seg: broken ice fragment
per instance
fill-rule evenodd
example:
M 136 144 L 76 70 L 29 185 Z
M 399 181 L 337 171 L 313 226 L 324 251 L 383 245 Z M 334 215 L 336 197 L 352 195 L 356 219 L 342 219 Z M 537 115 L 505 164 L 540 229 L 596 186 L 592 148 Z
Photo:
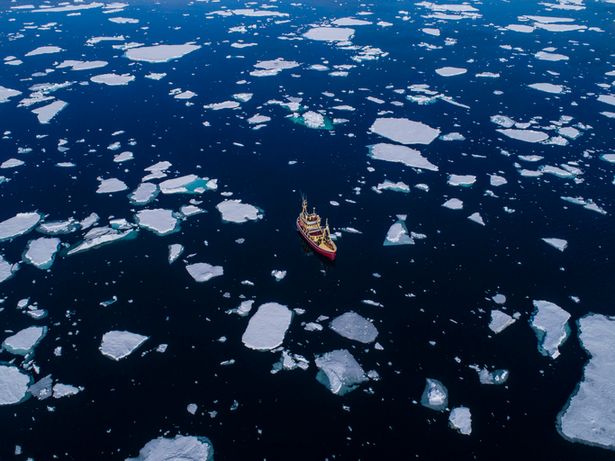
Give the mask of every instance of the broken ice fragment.
M 131 204 L 136 205 L 144 205 L 149 203 L 155 199 L 159 193 L 159 189 L 157 185 L 152 183 L 147 182 L 143 182 L 129 195 L 129 199 Z
M 23 261 L 36 267 L 43 270 L 50 268 L 54 262 L 55 256 L 60 246 L 61 242 L 59 238 L 53 238 L 41 237 L 37 239 L 29 241 L 27 248 L 23 256 Z
M 242 341 L 247 348 L 258 350 L 271 350 L 281 345 L 285 335 L 290 325 L 292 317 L 292 311 L 286 306 L 274 302 L 270 302 L 259 306 L 258 310 L 250 319 L 247 327 L 242 337 Z
M 429 144 L 440 135 L 440 130 L 431 127 L 422 123 L 403 118 L 377 118 L 370 128 L 370 132 L 377 134 L 402 144 Z
M 135 80 L 135 76 L 128 74 L 122 74 L 109 73 L 105 74 L 102 74 L 91 77 L 90 80 L 95 83 L 102 84 L 109 86 L 121 86 L 126 85 L 131 82 Z
M 407 228 L 405 223 L 406 215 L 397 215 L 398 220 L 390 227 L 385 238 L 383 245 L 385 246 L 414 244 L 413 240 L 410 236 Z
M 100 183 L 96 192 L 96 193 L 100 194 L 107 193 L 113 193 L 125 190 L 127 189 L 127 185 L 122 181 L 116 178 L 103 179 L 99 177 L 98 179 Z
M 470 435 L 472 430 L 471 425 L 471 413 L 469 408 L 461 406 L 452 409 L 449 417 L 449 425 L 460 433 L 464 435 Z
M 275 279 L 276 281 L 280 281 L 286 277 L 287 272 L 282 270 L 273 270 L 271 273 L 271 274 Z
M 113 330 L 108 332 L 103 335 L 101 344 L 99 348 L 100 352 L 105 356 L 116 361 L 124 358 L 129 355 L 146 341 L 149 337 L 126 331 Z
M 425 388 L 421 398 L 421 404 L 426 407 L 438 411 L 442 411 L 446 409 L 448 402 L 448 392 L 446 388 L 439 380 L 427 378 Z
M 60 100 L 56 100 L 46 105 L 33 110 L 31 111 L 37 116 L 38 120 L 41 124 L 46 124 L 50 122 L 55 116 L 67 106 L 66 102 Z
M 226 222 L 241 223 L 247 222 L 249 220 L 255 220 L 262 219 L 264 213 L 260 209 L 252 205 L 243 203 L 239 200 L 235 199 L 231 200 L 227 199 L 219 203 L 215 206 L 222 215 L 222 220 Z
M 317 374 L 316 379 L 334 394 L 339 395 L 344 395 L 352 391 L 362 383 L 368 380 L 362 367 L 348 350 L 343 349 L 339 350 L 335 350 L 315 357 L 315 363 L 319 370 Z
M 27 212 L 25 213 L 18 213 L 13 217 L 0 222 L 0 242 L 12 239 L 30 232 L 39 222 L 43 216 L 40 212 Z
M 464 74 L 468 71 L 464 68 L 452 67 L 443 67 L 435 70 L 436 73 L 441 76 L 446 77 L 456 76 Z
M 533 301 L 535 309 L 530 321 L 531 326 L 537 336 L 538 342 L 538 349 L 541 354 L 554 359 L 560 355 L 559 348 L 566 340 L 570 332 L 567 321 L 570 317 L 570 314 L 552 302 L 540 300 Z
M 52 390 L 53 380 L 51 375 L 47 375 L 36 382 L 29 386 L 28 391 L 30 394 L 39 400 L 43 400 L 52 396 Z
M 131 60 L 152 63 L 161 63 L 180 58 L 192 52 L 201 48 L 200 45 L 185 43 L 186 44 L 172 45 L 166 45 L 146 46 L 128 49 L 125 54 L 126 57 Z
M 24 356 L 30 354 L 48 332 L 46 327 L 33 326 L 24 329 L 11 336 L 6 338 L 2 344 L 3 349 L 11 353 Z
M 430 162 L 427 158 L 423 157 L 419 151 L 405 146 L 383 143 L 379 143 L 374 145 L 368 146 L 368 155 L 374 159 L 397 163 L 401 163 L 407 166 L 414 168 L 424 169 L 432 171 L 438 171 L 438 167 Z
M 473 175 L 466 175 L 450 174 L 448 177 L 447 183 L 452 186 L 468 187 L 475 183 L 477 177 Z
M 159 184 L 160 190 L 163 194 L 175 194 L 179 193 L 194 194 L 199 194 L 209 190 L 216 189 L 217 187 L 214 180 L 208 180 L 205 178 L 201 178 L 196 175 L 192 174 L 163 181 Z
M 463 209 L 463 203 L 464 202 L 459 199 L 455 198 L 451 198 L 442 204 L 442 208 L 443 207 L 453 210 L 458 210 Z
M 16 367 L 14 366 L 0 365 L 0 406 L 5 405 L 17 404 L 26 399 L 28 395 L 27 392 L 32 379 Z
M 476 212 L 467 217 L 469 218 L 468 219 L 479 224 L 483 226 L 485 226 L 485 223 L 482 217 L 479 212 Z
M 195 263 L 195 264 L 186 265 L 186 269 L 196 282 L 205 282 L 215 277 L 223 275 L 223 266 L 213 266 L 207 263 Z
M 71 396 L 75 395 L 84 389 L 83 388 L 65 384 L 60 383 L 56 383 L 53 387 L 53 398 L 57 399 Z
M 184 251 L 184 247 L 180 244 L 172 244 L 167 248 L 169 249 L 168 260 L 169 264 L 171 264 L 175 261 L 182 255 Z
M 143 228 L 151 231 L 160 236 L 164 236 L 176 232 L 180 229 L 180 224 L 179 220 L 171 210 L 163 209 L 146 209 L 136 212 L 135 219 L 138 225 Z
M 509 376 L 508 370 L 504 369 L 497 369 L 491 372 L 486 368 L 482 368 L 477 365 L 470 365 L 470 368 L 475 370 L 477 373 L 481 384 L 494 385 L 500 385 L 504 384 L 507 380 Z
M 73 246 L 67 251 L 67 255 L 73 255 L 79 253 L 121 240 L 135 238 L 138 232 L 138 229 L 117 230 L 110 227 L 96 227 L 88 231 L 84 237 L 83 241 Z
M 502 311 L 493 309 L 491 312 L 491 319 L 489 324 L 489 328 L 496 334 L 501 332 L 516 321 L 516 319 Z
M 5 260 L 1 254 L 0 257 L 0 283 L 1 283 L 11 278 L 18 268 L 18 265 L 14 265 Z
M 319 41 L 338 42 L 345 42 L 349 40 L 353 37 L 355 31 L 351 28 L 329 27 L 315 27 L 308 30 L 303 36 L 311 40 Z
M 544 242 L 562 252 L 567 248 L 568 244 L 567 240 L 556 238 L 541 238 Z
M 512 129 L 498 129 L 497 131 L 506 136 L 510 138 L 526 142 L 535 143 L 544 141 L 549 138 L 548 134 L 543 132 L 534 130 Z
M 208 438 L 200 436 L 178 436 L 171 438 L 159 437 L 148 442 L 140 451 L 138 456 L 134 458 L 127 458 L 126 461 L 171 461 L 175 460 L 188 461 L 213 461 L 214 457 L 213 445 Z
M 337 317 L 331 321 L 330 326 L 331 329 L 343 337 L 366 344 L 373 342 L 378 335 L 378 331 L 371 321 L 354 312 L 350 311 Z

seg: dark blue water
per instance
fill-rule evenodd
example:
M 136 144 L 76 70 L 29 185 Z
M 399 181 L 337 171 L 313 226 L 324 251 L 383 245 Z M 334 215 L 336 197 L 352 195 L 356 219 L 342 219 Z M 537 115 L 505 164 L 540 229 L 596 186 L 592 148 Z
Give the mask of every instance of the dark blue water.
M 49 272 L 24 264 L 12 279 L 0 284 L 2 338 L 33 324 L 47 325 L 50 332 L 36 348 L 34 380 L 51 373 L 56 381 L 86 388 L 75 396 L 0 407 L 0 459 L 71 460 L 126 459 L 156 436 L 199 435 L 210 437 L 218 460 L 520 459 L 612 459 L 613 452 L 567 441 L 557 433 L 555 420 L 583 375 L 588 357 L 578 342 L 575 320 L 590 312 L 614 315 L 614 166 L 598 157 L 612 151 L 613 120 L 599 113 L 615 108 L 595 100 L 598 94 L 613 94 L 613 31 L 614 4 L 593 1 L 580 11 L 557 10 L 525 1 L 472 3 L 483 17 L 456 21 L 426 18 L 432 11 L 410 2 L 360 3 L 344 2 L 268 3 L 290 16 L 282 18 L 208 16 L 211 11 L 247 7 L 235 2 L 206 3 L 129 1 L 124 10 L 112 15 L 97 7 L 75 16 L 10 9 L 8 2 L 0 10 L 0 50 L 25 62 L 18 66 L 2 65 L 0 85 L 24 93 L 0 105 L 1 139 L 0 162 L 15 156 L 27 164 L 0 172 L 12 181 L 0 184 L 0 221 L 24 211 L 41 210 L 52 220 L 98 213 L 104 226 L 110 218 L 135 218 L 126 194 L 140 183 L 144 168 L 163 159 L 171 162 L 170 177 L 193 173 L 218 180 L 219 189 L 196 196 L 161 195 L 147 207 L 177 210 L 195 197 L 207 213 L 185 219 L 180 232 L 163 238 L 141 229 L 138 238 L 70 257 L 59 255 Z M 377 116 L 403 117 L 464 135 L 466 141 L 415 146 L 440 170 L 434 173 L 367 158 L 367 145 L 389 140 L 367 132 Z M 249 350 L 240 341 L 248 319 L 225 314 L 246 298 L 258 305 L 271 300 L 306 312 L 294 317 L 283 347 L 312 361 L 309 369 L 269 373 L 280 354 Z M 523 122 L 539 115 L 543 127 L 564 114 L 589 127 L 566 146 L 523 143 L 500 135 L 488 118 L 498 113 Z M 348 349 L 365 370 L 376 370 L 380 376 L 344 397 L 333 395 L 315 379 L 314 355 L 342 348 Z M 338 259 L 332 265 L 311 253 L 293 230 L 302 192 L 336 230 L 354 226 L 362 234 L 341 233 Z M 355 53 L 324 42 L 280 39 L 300 36 L 313 24 L 350 15 L 375 24 L 355 27 L 354 45 L 380 47 L 389 56 L 359 64 L 350 59 Z M 555 361 L 539 354 L 529 319 L 536 299 L 550 300 L 570 313 L 572 333 Z M 181 44 L 192 40 L 203 47 L 180 59 L 161 64 L 133 63 L 108 42 L 85 47 L 88 38 L 122 34 L 127 42 Z M 375 321 L 383 351 L 344 339 L 326 327 L 322 332 L 306 332 L 301 324 L 352 310 Z M 417 405 L 427 377 L 441 380 L 449 389 L 449 407 L 465 405 L 472 411 L 472 434 L 464 437 L 448 427 L 448 416 Z M 78 82 L 50 95 L 69 103 L 47 126 L 39 124 L 30 109 L 16 106 L 34 83 Z M 285 109 L 265 102 L 301 96 L 303 106 L 349 120 L 330 131 L 311 129 L 291 122 Z M 500 29 L 527 14 L 575 18 L 575 23 L 603 31 L 518 33 Z M 112 362 L 97 350 L 103 333 L 118 329 L 148 335 L 150 340 L 126 359 Z M 225 191 L 264 210 L 264 219 L 243 224 L 223 223 L 216 207 Z M 470 107 L 466 109 L 441 102 L 418 106 L 392 90 L 422 83 Z M 381 246 L 396 214 L 407 214 L 408 229 L 428 235 L 413 246 Z M 487 327 L 494 293 L 505 293 L 507 312 L 522 314 L 516 323 L 496 336 Z M 517 170 L 573 161 L 583 171 L 576 181 L 545 174 L 538 178 L 522 178 Z M 181 259 L 197 253 L 186 261 L 223 265 L 225 275 L 199 285 L 190 278 Z M 250 77 L 255 62 L 281 57 L 303 64 L 272 77 Z M 470 363 L 510 370 L 505 386 L 480 385 Z M 31 76 L 67 59 L 109 61 L 105 68 L 77 72 L 59 68 L 41 77 Z M 0 244 L 0 252 L 10 263 L 19 261 L 28 241 L 41 235 L 35 232 Z M 429 185 L 429 193 L 412 187 L 410 194 L 370 190 L 384 179 Z M 34 321 L 14 308 L 18 300 L 28 297 L 50 312 L 46 320 Z M 241 91 L 255 94 L 237 110 L 208 111 L 202 105 L 228 100 Z M 111 72 L 135 75 L 135 81 L 123 87 L 88 82 L 91 76 Z M 99 176 L 123 179 L 130 190 L 108 195 L 95 193 Z M 356 64 L 345 78 L 307 69 L 326 60 L 331 65 Z M 571 92 L 554 96 L 526 87 L 535 82 L 563 83 Z M 563 201 L 560 196 L 591 198 L 607 212 L 606 216 Z M 447 174 L 476 174 L 476 183 L 467 189 L 447 185 Z M 539 61 L 532 56 L 547 46 L 571 58 L 566 62 Z M 176 87 L 198 93 L 189 106 L 167 94 Z M 466 75 L 441 78 L 433 70 L 445 66 L 467 67 Z M 28 57 L 24 54 L 44 44 L 60 46 L 62 53 Z M 263 129 L 251 130 L 246 120 L 257 112 L 272 118 Z M 562 254 L 540 240 L 543 236 L 567 239 L 568 247 Z M 184 256 L 169 266 L 167 245 L 184 244 Z M 111 158 L 122 150 L 134 151 L 135 160 L 117 165 Z M 461 212 L 440 207 L 450 196 L 464 200 Z M 505 176 L 509 184 L 491 188 L 488 173 Z M 113 15 L 139 19 L 138 25 L 109 23 Z M 22 365 L 23 359 L 1 351 L 0 361 Z M 465 218 L 476 210 L 486 220 L 484 228 Z M 532 165 L 516 155 L 541 155 L 545 159 Z M 61 237 L 66 245 L 80 242 L 81 232 Z M 289 272 L 280 283 L 269 274 L 276 268 Z M 244 34 L 227 32 L 238 25 L 257 26 Z M 259 45 L 240 49 L 229 47 L 237 39 Z M 160 82 L 143 78 L 150 72 L 168 73 Z M 421 33 L 422 27 L 440 28 L 440 38 Z M 341 103 L 355 107 L 354 113 L 329 109 Z M 474 77 L 484 71 L 501 73 L 496 79 Z M 104 309 L 99 303 L 114 296 L 120 301 Z M 196 416 L 185 411 L 189 402 L 199 404 Z M 58 152 L 58 140 L 67 139 L 68 152 Z M 105 148 L 115 140 L 123 144 L 119 152 Z M 161 342 L 169 345 L 165 354 L 152 351 Z M 387 101 L 381 106 L 365 99 L 368 95 Z M 57 162 L 74 162 L 75 168 L 56 168 Z M 32 147 L 32 153 L 17 155 L 17 147 Z M 365 305 L 364 299 L 374 299 L 384 307 Z M 54 22 L 48 31 L 31 28 Z M 430 51 L 421 42 L 442 47 Z

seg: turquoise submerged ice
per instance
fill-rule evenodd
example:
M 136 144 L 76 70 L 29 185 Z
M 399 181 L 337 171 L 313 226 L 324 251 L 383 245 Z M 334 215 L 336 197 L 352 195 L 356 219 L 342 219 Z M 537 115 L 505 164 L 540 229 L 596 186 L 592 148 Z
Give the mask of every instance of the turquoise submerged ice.
M 445 410 L 448 404 L 448 392 L 446 387 L 439 380 L 427 378 L 425 388 L 421 398 L 421 404 L 426 407 L 434 410 L 441 411 Z
M 362 367 L 348 350 L 342 349 L 329 352 L 316 357 L 315 363 L 319 370 L 317 374 L 316 379 L 334 394 L 339 395 L 344 395 L 353 390 L 368 379 Z
M 150 441 L 139 451 L 139 455 L 134 458 L 127 458 L 126 461 L 213 461 L 213 445 L 207 437 L 197 436 L 178 436 L 171 438 L 159 437 Z
M 567 404 L 557 418 L 557 427 L 561 435 L 567 439 L 573 441 L 615 450 L 615 317 L 609 317 L 604 315 L 590 314 L 578 320 L 579 338 L 582 346 L 591 357 L 585 367 L 583 379 L 580 383 Z

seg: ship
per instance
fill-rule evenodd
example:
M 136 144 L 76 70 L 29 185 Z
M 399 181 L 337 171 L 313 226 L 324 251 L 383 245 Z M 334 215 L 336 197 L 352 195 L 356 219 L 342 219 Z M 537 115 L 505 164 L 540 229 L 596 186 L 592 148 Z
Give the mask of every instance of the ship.
M 325 221 L 325 226 L 321 227 L 321 219 L 314 209 L 312 213 L 308 212 L 307 205 L 307 201 L 304 197 L 302 201 L 302 210 L 296 221 L 297 230 L 315 252 L 323 256 L 332 261 L 336 259 L 337 245 L 332 241 L 328 224 L 328 221 Z

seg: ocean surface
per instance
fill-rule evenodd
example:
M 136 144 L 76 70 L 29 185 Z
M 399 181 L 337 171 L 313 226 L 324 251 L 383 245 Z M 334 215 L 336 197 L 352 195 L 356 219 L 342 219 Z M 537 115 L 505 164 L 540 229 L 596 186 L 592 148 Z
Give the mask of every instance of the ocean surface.
M 264 2 L 202 1 L 48 2 L 17 0 L 0 5 L 0 336 L 0 460 L 73 460 L 180 459 L 172 444 L 150 455 L 140 449 L 157 438 L 191 441 L 182 460 L 208 459 L 195 448 L 198 440 L 216 460 L 519 460 L 610 460 L 615 456 L 615 365 L 608 358 L 588 367 L 598 351 L 614 354 L 615 304 L 615 3 L 607 1 L 469 1 L 464 3 L 277 1 Z M 313 253 L 294 229 L 303 196 L 329 224 L 339 250 L 333 263 Z M 329 327 L 332 319 L 352 310 L 377 328 L 377 338 L 345 337 Z M 444 410 L 435 410 L 420 403 L 427 378 L 439 380 L 449 392 Z M 279 303 L 291 317 L 289 326 L 256 313 L 266 303 Z M 448 419 L 458 406 L 470 409 L 472 431 L 457 429 Z M 340 362 L 322 371 L 323 353 L 347 350 L 357 363 Z M 508 371 L 505 383 L 483 384 L 476 369 Z M 128 197 L 144 181 L 155 190 L 149 202 L 137 204 Z M 579 318 L 603 318 L 605 330 L 580 332 Z M 494 309 L 506 314 L 511 324 L 498 333 L 489 328 Z M 259 350 L 243 336 L 249 325 L 271 344 Z M 34 326 L 40 337 L 21 335 L 28 347 L 17 351 L 13 335 Z M 582 381 L 588 384 L 574 414 L 565 411 Z M 123 333 L 105 345 L 102 336 L 115 331 L 143 335 L 135 344 Z M 200 282 L 185 268 L 206 262 Z M 276 371 L 284 353 L 299 367 Z M 168 248 L 180 244 L 183 253 L 170 264 Z M 51 374 L 42 393 L 28 387 Z M 44 225 L 63 220 L 55 236 Z M 575 429 L 583 418 L 591 420 L 591 430 Z M 545 330 L 556 345 L 545 352 Z M 361 376 L 346 383 L 348 366 Z M 155 210 L 148 225 L 141 210 Z M 75 252 L 84 241 L 96 248 Z M 608 442 L 597 442 L 591 434 L 603 434 Z M 237 315 L 242 302 L 252 310 Z

